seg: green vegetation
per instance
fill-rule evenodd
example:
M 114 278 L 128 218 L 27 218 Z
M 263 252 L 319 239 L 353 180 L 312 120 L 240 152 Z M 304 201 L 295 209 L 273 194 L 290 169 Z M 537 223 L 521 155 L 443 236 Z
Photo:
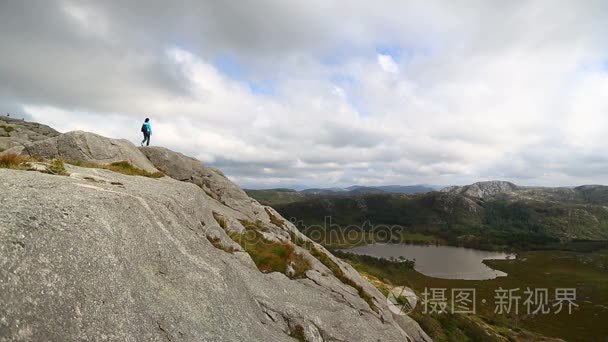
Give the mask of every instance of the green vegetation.
M 287 242 L 282 242 L 272 241 L 265 238 L 262 232 L 266 230 L 261 221 L 252 222 L 244 220 L 240 221 L 246 229 L 245 232 L 240 233 L 229 229 L 224 218 L 219 213 L 213 212 L 213 215 L 218 224 L 227 233 L 230 238 L 241 246 L 250 256 L 260 271 L 265 273 L 274 272 L 281 272 L 293 278 L 302 278 L 310 268 L 309 262 L 300 254 L 296 252 L 293 245 Z M 214 246 L 225 250 L 220 241 L 214 240 L 210 240 Z
M 290 203 L 303 200 L 307 196 L 292 189 L 284 189 L 276 189 L 254 190 L 245 189 L 246 193 L 251 197 L 257 200 L 264 205 L 270 205 L 283 204 Z
M 372 268 L 380 268 L 388 272 L 400 272 L 404 270 L 413 270 L 414 268 L 415 262 L 410 260 L 404 259 L 394 259 L 394 260 L 382 258 L 366 255 L 360 255 L 347 252 L 339 250 L 331 250 L 332 254 L 342 259 L 346 260 L 350 263 L 364 264 Z
M 284 217 L 304 222 L 303 232 L 328 247 L 340 247 L 356 245 L 370 241 L 445 244 L 490 250 L 528 250 L 554 245 L 564 239 L 608 240 L 608 211 L 599 205 L 530 201 L 516 201 L 498 200 L 474 202 L 462 196 L 435 192 L 418 195 L 378 194 L 361 196 L 340 196 L 311 198 L 298 202 L 276 205 L 275 209 Z M 326 222 L 327 216 L 332 219 Z
M 127 161 L 121 161 L 115 162 L 108 164 L 99 164 L 90 162 L 72 161 L 67 161 L 67 163 L 73 165 L 81 167 L 105 169 L 108 170 L 127 175 L 140 176 L 152 178 L 161 178 L 165 175 L 161 172 L 156 172 L 152 173 L 136 167 Z
M 247 230 L 256 231 L 268 231 L 268 228 L 264 226 L 263 222 L 261 220 L 257 220 L 254 222 L 247 220 L 239 220 L 239 221 Z
M 0 127 L 4 129 L 5 132 L 9 133 L 14 131 L 15 129 L 15 128 L 11 126 L 1 125 Z
M 306 272 L 311 268 L 308 262 L 304 259 L 302 255 L 295 253 L 293 246 L 291 244 L 282 242 L 282 243 L 266 240 L 259 231 L 249 231 L 243 234 L 230 231 L 229 235 L 234 241 L 240 244 L 243 248 L 252 258 L 259 270 L 265 273 L 274 272 L 279 272 L 290 275 L 292 278 L 302 278 Z M 288 274 L 288 266 L 292 266 L 294 274 Z
M 31 163 L 36 161 L 43 162 L 39 159 L 36 159 L 28 156 L 13 154 L 8 154 L 0 156 L 0 168 L 5 168 L 17 170 L 38 171 L 43 173 L 47 173 L 57 175 L 69 176 L 69 173 L 66 171 L 65 166 L 62 160 L 58 159 L 53 160 L 44 164 L 46 169 L 41 169 L 33 168 Z
M 420 304 L 411 315 L 435 341 L 495 341 L 499 340 L 526 341 L 542 340 L 540 335 L 561 338 L 570 341 L 592 341 L 601 336 L 608 336 L 608 325 L 597 323 L 608 321 L 608 249 L 586 253 L 563 251 L 535 251 L 519 253 L 516 260 L 489 260 L 485 263 L 493 268 L 506 272 L 508 276 L 485 281 L 443 279 L 433 278 L 421 274 L 405 264 L 385 260 L 380 262 L 368 257 L 342 253 L 338 254 L 364 275 L 383 292 L 391 284 L 410 287 L 420 294 L 427 288 L 446 288 L 448 300 L 452 288 L 474 288 L 476 292 L 477 315 L 424 314 Z M 548 288 L 552 299 L 556 288 L 577 288 L 577 307 L 569 315 L 566 309 L 557 315 L 553 309 L 550 314 L 528 315 L 523 302 L 527 297 L 522 293 L 527 287 L 534 289 Z M 494 313 L 494 291 L 501 287 L 505 289 L 520 289 L 519 314 L 499 315 Z M 488 300 L 483 304 L 482 299 Z M 487 335 L 484 330 L 492 334 Z
M 326 247 L 339 248 L 374 242 L 429 244 L 445 244 L 489 250 L 518 250 L 517 260 L 490 260 L 485 263 L 493 268 L 506 272 L 509 276 L 483 281 L 441 279 L 424 276 L 415 270 L 412 262 L 399 262 L 349 254 L 337 251 L 332 252 L 347 261 L 382 292 L 387 295 L 392 285 L 410 287 L 420 295 L 426 288 L 445 288 L 449 302 L 451 288 L 476 288 L 477 314 L 423 314 L 420 304 L 411 315 L 435 341 L 530 341 L 564 339 L 570 341 L 589 341 L 608 334 L 608 326 L 597 323 L 608 320 L 608 210 L 608 187 L 585 186 L 572 189 L 542 189 L 526 190 L 525 195 L 517 198 L 476 199 L 460 195 L 437 192 L 417 195 L 375 194 L 356 196 L 307 196 L 301 200 L 278 204 L 273 207 L 284 217 L 302 222 L 298 228 L 306 235 Z M 532 289 L 548 289 L 553 300 L 556 288 L 575 288 L 577 292 L 576 308 L 570 316 L 566 310 L 558 314 L 528 315 L 523 303 L 526 298 L 524 292 L 528 287 Z M 520 289 L 519 313 L 501 315 L 494 313 L 495 290 L 500 289 Z M 292 234 L 292 241 L 308 250 L 340 278 L 340 268 L 311 244 Z
M 59 159 L 56 159 L 51 162 L 51 164 L 47 167 L 47 171 L 52 174 L 56 175 L 60 175 L 69 176 L 70 174 L 66 171 L 65 166 L 63 161 Z
M 31 159 L 25 156 L 14 154 L 8 154 L 0 156 L 0 168 L 3 168 L 19 170 L 28 170 L 30 167 L 28 163 Z
M 344 229 L 340 227 L 334 227 L 324 231 L 315 230 L 303 231 L 316 242 L 321 244 L 327 248 L 334 249 L 342 249 L 376 242 L 381 243 L 403 243 L 425 245 L 442 245 L 448 243 L 443 239 L 430 235 L 426 235 L 419 233 L 412 233 L 402 229 L 396 229 L 389 231 L 385 230 L 377 231 L 364 231 L 357 229 L 352 229 L 348 228 Z

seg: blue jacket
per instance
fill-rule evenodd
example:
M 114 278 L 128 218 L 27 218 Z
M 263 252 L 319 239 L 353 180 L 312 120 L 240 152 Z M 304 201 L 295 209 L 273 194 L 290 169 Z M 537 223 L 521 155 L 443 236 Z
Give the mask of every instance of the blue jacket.
M 152 130 L 150 122 L 146 122 L 145 121 L 144 126 L 146 126 L 146 129 L 148 133 L 152 133 Z

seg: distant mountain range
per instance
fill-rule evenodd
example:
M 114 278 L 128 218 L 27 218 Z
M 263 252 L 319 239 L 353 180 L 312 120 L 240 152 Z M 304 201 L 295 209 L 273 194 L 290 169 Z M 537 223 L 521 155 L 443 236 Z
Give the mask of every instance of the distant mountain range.
M 429 187 L 357 187 L 325 189 L 309 189 L 301 192 L 285 189 L 261 190 L 248 191 L 249 195 L 263 203 L 271 205 L 286 218 L 293 218 L 307 225 L 323 225 L 326 218 L 331 217 L 332 223 L 339 226 L 360 225 L 367 221 L 377 225 L 396 225 L 409 228 L 411 232 L 438 237 L 451 243 L 491 249 L 501 246 L 527 246 L 576 240 L 608 241 L 608 186 L 586 185 L 575 187 L 521 187 L 506 181 L 489 181 L 463 186 L 453 186 L 434 191 Z M 420 190 L 415 194 L 402 192 Z
M 329 188 L 311 188 L 298 191 L 293 189 L 281 188 L 256 190 L 250 189 L 245 190 L 249 195 L 264 204 L 268 205 L 290 203 L 302 200 L 310 196 L 348 196 L 372 194 L 411 194 L 432 192 L 437 190 L 437 188 L 429 185 L 411 185 L 407 186 L 397 185 L 373 186 L 365 186 L 356 185 L 344 188 L 335 187 Z

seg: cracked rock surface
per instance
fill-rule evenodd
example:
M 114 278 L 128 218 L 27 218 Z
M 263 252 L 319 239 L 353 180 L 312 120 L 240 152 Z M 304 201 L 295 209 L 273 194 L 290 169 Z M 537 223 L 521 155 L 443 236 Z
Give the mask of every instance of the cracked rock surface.
M 0 169 L 0 327 L 0 341 L 64 341 L 87 340 L 104 341 L 366 341 L 430 341 L 428 337 L 415 322 L 405 316 L 394 319 L 388 310 L 383 296 L 351 267 L 305 237 L 290 223 L 273 210 L 254 201 L 218 171 L 205 167 L 198 161 L 165 149 L 153 148 L 138 150 L 132 152 L 169 176 L 158 179 L 125 175 L 102 169 L 66 166 L 70 176 L 59 176 L 30 171 Z M 227 232 L 242 230 L 244 221 L 257 221 L 267 238 L 291 245 L 311 264 L 304 276 L 293 279 L 280 272 L 262 273 L 250 257 L 237 243 L 227 250 L 217 247 L 223 243 L 233 243 Z M 304 243 L 322 252 L 341 270 L 342 280 L 300 244 Z M 362 290 L 370 297 L 365 301 L 359 294 Z M 110 139 L 99 137 L 103 144 L 111 144 Z M 218 223 L 218 217 L 225 219 L 223 228 Z

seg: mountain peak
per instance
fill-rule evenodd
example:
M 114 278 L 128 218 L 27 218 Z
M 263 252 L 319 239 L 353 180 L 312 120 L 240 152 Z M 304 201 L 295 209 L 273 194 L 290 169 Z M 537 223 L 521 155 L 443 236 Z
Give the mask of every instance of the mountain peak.
M 464 186 L 454 186 L 445 188 L 439 191 L 455 194 L 465 195 L 469 197 L 482 198 L 493 197 L 500 194 L 508 194 L 518 189 L 516 184 L 506 181 L 494 180 L 492 181 L 488 181 L 478 182 Z

